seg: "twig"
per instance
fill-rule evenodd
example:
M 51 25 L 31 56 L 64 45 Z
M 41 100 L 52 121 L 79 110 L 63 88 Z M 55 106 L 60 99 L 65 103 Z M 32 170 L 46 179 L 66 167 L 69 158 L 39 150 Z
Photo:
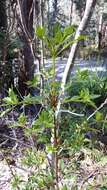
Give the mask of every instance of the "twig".
M 18 139 L 17 138 L 17 136 L 14 128 L 11 129 L 12 131 L 15 139 Z M 14 148 L 13 146 L 13 150 L 16 150 L 18 146 L 18 144 L 17 140 L 15 142 L 16 142 Z M 12 113 L 12 119 L 13 123 L 15 123 L 14 118 L 13 111 Z
M 107 97 L 104 102 L 91 114 L 87 119 L 88 122 L 89 120 L 89 119 L 93 117 L 98 111 L 104 107 L 105 104 L 106 106 L 107 102 Z
M 69 74 L 74 65 L 75 54 L 76 54 L 77 49 L 78 45 L 78 41 L 77 41 L 72 45 L 68 60 L 67 61 L 66 66 L 64 70 L 62 79 L 61 84 L 61 88 L 58 100 L 58 102 L 55 115 L 57 120 L 59 113 L 63 99 L 63 96 L 65 92 L 65 85 L 67 81 Z M 84 13 L 84 15 L 80 23 L 76 32 L 74 40 L 79 39 L 79 38 L 81 35 L 83 31 L 86 27 L 88 22 L 89 21 L 93 11 L 91 10 L 95 7 L 96 1 L 97 0 L 87 0 L 86 3 L 86 7 Z
M 2 151 L 1 149 L 2 156 L 6 162 L 8 167 L 10 171 L 12 176 L 13 176 L 14 179 L 16 179 L 16 175 L 15 175 L 11 166 L 10 165 L 8 160 Z M 17 189 L 20 190 L 20 188 L 17 184 Z
M 83 190 L 83 185 L 87 182 L 88 182 L 89 179 L 95 176 L 97 176 L 95 175 L 99 173 L 98 169 L 94 170 L 96 171 L 90 172 L 92 173 L 87 176 L 89 177 L 86 177 L 82 183 L 81 188 L 79 189 Z
M 77 114 L 79 113 L 72 112 L 69 110 L 59 110 L 59 112 L 66 113 L 68 113 L 76 116 L 83 117 L 85 115 L 83 114 Z
M 1 147 L 7 143 L 8 139 L 6 139 L 6 140 L 1 143 L 0 142 L 0 147 Z
M 28 148 L 32 148 L 32 146 L 24 143 L 24 142 L 21 141 L 13 137 L 11 137 L 0 132 L 0 136 L 1 134 L 2 136 L 12 140 L 16 141 L 21 144 L 25 146 L 26 147 L 27 145 Z
M 34 118 L 32 122 L 31 128 L 33 124 L 33 123 L 37 118 L 41 112 L 43 107 L 41 106 L 40 110 L 38 112 Z

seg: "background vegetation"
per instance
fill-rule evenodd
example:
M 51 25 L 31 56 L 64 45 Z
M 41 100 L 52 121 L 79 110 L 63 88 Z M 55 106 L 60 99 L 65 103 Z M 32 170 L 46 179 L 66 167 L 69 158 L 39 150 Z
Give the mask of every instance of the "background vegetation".
M 106 13 L 107 2 L 103 0 L 99 2 L 95 0 L 80 1 L 68 0 L 61 1 L 57 0 L 43 0 L 27 1 L 0 0 L 0 160 L 0 168 L 6 167 L 5 172 L 2 169 L 0 173 L 1 177 L 5 173 L 8 177 L 7 181 L 4 181 L 5 175 L 0 180 L 0 189 L 35 190 L 86 190 L 102 190 L 107 189 L 107 131 L 107 78 L 106 74 L 107 70 L 107 60 L 106 56 L 107 52 L 107 11 Z

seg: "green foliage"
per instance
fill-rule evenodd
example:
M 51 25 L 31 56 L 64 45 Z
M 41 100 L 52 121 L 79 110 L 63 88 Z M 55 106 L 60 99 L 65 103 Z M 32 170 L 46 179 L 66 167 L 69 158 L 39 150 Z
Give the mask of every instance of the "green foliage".
M 3 94 L 4 92 L 4 88 L 6 92 L 7 89 L 8 91 L 8 89 L 13 83 L 14 78 L 13 73 L 13 67 L 12 63 L 14 58 L 18 58 L 19 50 L 19 48 L 22 48 L 22 46 L 21 42 L 19 38 L 16 38 L 16 36 L 12 34 L 12 36 L 10 31 L 10 34 L 8 33 L 9 31 L 0 30 L 0 68 L 1 72 L 0 79 L 0 90 Z M 16 66 L 15 64 L 14 67 Z
M 99 112 L 97 112 L 95 116 L 96 121 L 99 122 L 97 121 L 101 121 L 105 118 L 103 118 L 103 113 Z
M 26 84 L 30 87 L 37 87 L 37 86 L 40 82 L 40 75 L 38 74 L 36 74 L 32 80 L 33 81 L 27 81 Z
M 11 182 L 13 190 L 17 190 L 19 186 L 19 184 L 20 184 L 22 180 L 20 176 L 17 175 L 16 174 Z
M 87 89 L 82 89 L 79 94 L 78 96 L 73 96 L 73 97 L 69 99 L 65 99 L 64 102 L 64 103 L 75 102 L 81 102 L 86 104 L 89 105 L 93 106 L 95 109 L 96 107 L 93 101 L 92 100 L 97 98 L 101 95 L 90 95 L 89 90 L 90 89 L 85 88 Z
M 100 95 L 104 94 L 106 96 L 107 83 L 106 79 L 107 81 L 106 77 L 101 77 L 101 78 L 96 74 L 91 73 L 87 70 L 82 71 L 78 70 L 76 76 L 75 75 L 72 79 L 71 85 L 69 87 L 69 91 L 70 95 L 75 94 L 75 95 L 79 94 L 79 92 L 83 89 L 87 89 L 85 88 L 89 89 L 89 90 L 92 94 L 96 94 Z
M 75 31 L 75 30 L 74 26 L 69 26 L 67 27 L 62 31 L 60 26 L 57 23 L 55 26 L 54 24 L 53 30 L 53 34 L 52 36 L 48 35 L 45 28 L 38 27 L 36 30 L 36 33 L 37 37 L 38 37 L 45 42 L 47 48 L 49 49 L 51 57 L 57 57 L 59 55 L 71 45 L 76 41 L 83 40 L 87 38 L 84 36 L 82 36 L 75 40 L 73 39 Z
M 29 94 L 23 98 L 22 104 L 26 105 L 35 104 L 33 105 L 40 103 L 42 103 L 42 97 L 41 96 L 37 96 L 33 97 Z
M 41 71 L 41 73 L 34 77 L 33 81 L 28 81 L 27 84 L 30 87 L 36 87 L 40 89 L 41 74 L 44 78 L 44 86 L 40 96 L 32 96 L 29 94 L 21 99 L 20 102 L 17 96 L 14 92 L 12 88 L 9 90 L 8 97 L 4 98 L 3 100 L 7 110 L 6 112 L 2 112 L 1 115 L 2 116 L 8 112 L 12 107 L 12 109 L 16 106 L 22 105 L 24 107 L 37 104 L 41 105 L 41 108 L 37 116 L 33 120 L 30 126 L 26 127 L 28 123 L 28 118 L 25 113 L 21 113 L 17 119 L 10 127 L 22 127 L 25 135 L 29 138 L 33 140 L 33 147 L 26 149 L 24 153 L 24 157 L 22 161 L 23 164 L 35 169 L 29 176 L 27 181 L 22 182 L 22 186 L 24 190 L 43 189 L 58 189 L 57 186 L 58 185 L 57 178 L 58 173 L 57 166 L 60 173 L 60 170 L 58 162 L 60 157 L 66 157 L 66 154 L 72 155 L 76 152 L 82 147 L 86 144 L 85 133 L 90 130 L 96 131 L 93 129 L 91 129 L 91 124 L 87 119 L 86 109 L 87 107 L 92 109 L 92 111 L 97 108 L 96 99 L 98 99 L 102 96 L 101 94 L 103 88 L 106 92 L 106 83 L 103 79 L 102 85 L 98 86 L 96 84 L 96 78 L 94 75 L 93 77 L 89 75 L 88 71 L 78 71 L 76 76 L 72 80 L 72 82 L 68 85 L 66 89 L 67 93 L 67 97 L 64 99 L 62 107 L 74 113 L 74 115 L 68 115 L 68 113 L 62 114 L 61 113 L 60 122 L 56 119 L 55 114 L 56 109 L 60 92 L 61 84 L 56 79 L 56 63 L 55 61 L 57 56 L 76 41 L 79 40 L 85 39 L 84 35 L 74 41 L 75 30 L 73 26 L 69 26 L 62 31 L 59 25 L 54 26 L 52 36 L 48 35 L 48 34 L 45 28 L 36 28 L 36 34 L 40 40 L 43 40 L 50 53 L 52 60 L 52 64 L 50 69 Z M 103 122 L 104 116 L 100 111 L 95 114 L 93 119 L 97 123 Z M 17 176 L 15 180 L 14 178 L 13 188 L 17 187 L 18 184 L 20 184 L 20 180 Z M 73 112 L 84 113 L 84 111 L 86 115 L 83 117 L 79 117 Z M 38 150 L 38 144 L 44 145 L 43 151 Z M 61 190 L 67 190 L 68 187 L 65 184 L 61 186 Z M 63 161 L 60 168 L 66 170 L 64 162 Z M 65 175 L 65 178 L 74 180 L 72 176 Z M 63 170 L 61 174 L 62 176 Z
M 90 118 L 88 122 L 86 121 L 88 117 L 92 113 L 105 101 L 107 93 L 106 87 L 107 83 L 106 81 L 106 77 L 101 77 L 100 79 L 97 74 L 93 74 L 91 73 L 87 70 L 82 71 L 78 70 L 77 74 L 73 77 L 72 76 L 72 81 L 70 81 L 66 89 L 66 93 L 67 95 L 63 102 L 64 102 L 64 109 L 74 110 L 74 113 L 76 110 L 76 112 L 84 114 L 84 117 L 77 118 L 76 116 L 70 117 L 70 119 L 68 115 L 63 116 L 62 121 L 61 120 L 62 126 L 64 126 L 61 131 L 63 131 L 62 133 L 66 135 L 64 136 L 63 134 L 63 138 L 66 136 L 69 143 L 70 144 L 72 137 L 73 134 L 75 134 L 77 138 L 78 140 L 79 138 L 77 134 L 76 131 L 76 128 L 72 127 L 77 125 L 76 124 L 80 127 L 81 135 L 90 131 L 91 137 L 93 141 L 93 143 L 97 140 L 98 136 L 97 137 L 97 133 L 98 135 L 104 131 L 106 131 L 106 119 L 105 121 L 106 113 L 106 107 L 103 108 L 95 113 L 92 118 Z M 83 145 L 85 144 L 85 140 L 83 137 Z M 90 141 L 86 143 L 86 144 L 91 142 Z M 73 142 L 75 142 L 74 139 Z M 71 136 L 69 135 L 72 134 Z
M 105 186 L 104 186 L 99 189 L 101 190 L 107 190 L 107 187 Z
M 3 100 L 6 105 L 12 105 L 10 106 L 14 105 L 17 105 L 19 101 L 18 100 L 17 96 L 14 92 L 12 88 L 10 89 L 9 90 L 8 94 L 9 96 L 4 98 Z
M 60 190 L 68 190 L 67 186 L 65 184 L 64 187 Z
M 53 117 L 53 113 L 50 111 L 43 110 L 39 116 L 39 118 L 34 120 L 32 123 L 31 128 L 27 128 L 25 129 L 25 133 L 27 136 L 34 135 L 36 139 L 36 142 L 40 144 L 45 144 L 50 142 L 50 136 L 51 138 L 50 131 L 53 127 L 54 125 L 53 121 L 54 121 Z
M 53 121 L 54 123 L 53 113 L 50 111 L 51 112 L 43 110 L 41 113 L 39 118 L 32 123 L 32 124 L 33 129 L 37 130 L 36 129 L 41 127 L 41 125 L 44 129 L 47 128 L 52 128 L 54 124 Z
M 78 70 L 77 74 L 72 79 L 72 80 L 68 86 L 68 88 L 66 90 L 70 97 L 72 97 L 72 98 L 69 99 L 69 97 L 64 101 L 66 102 L 68 101 L 69 103 L 70 99 L 71 99 L 71 102 L 76 102 L 76 101 L 85 103 L 86 101 L 87 105 L 90 105 L 94 107 L 100 105 L 105 99 L 107 95 L 107 81 L 106 77 L 101 77 L 100 79 L 97 74 L 93 74 L 86 70 L 82 71 Z
M 20 114 L 20 115 L 18 119 L 18 122 L 20 126 L 25 126 L 25 125 L 27 121 L 27 119 L 24 113 Z
M 30 149 L 28 149 L 28 151 L 27 149 L 24 157 L 22 161 L 24 165 L 31 166 L 38 165 L 38 167 L 41 163 L 42 165 L 45 159 L 45 154 L 43 154 L 43 153 L 38 151 L 38 153 L 35 149 L 35 152 Z
M 46 33 L 45 28 L 38 27 L 36 30 L 36 34 L 38 38 L 43 39 L 45 37 Z

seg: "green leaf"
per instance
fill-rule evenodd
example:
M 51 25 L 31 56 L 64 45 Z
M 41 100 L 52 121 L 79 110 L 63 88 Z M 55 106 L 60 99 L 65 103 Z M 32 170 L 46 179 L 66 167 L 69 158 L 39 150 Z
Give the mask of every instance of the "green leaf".
M 71 98 L 65 98 L 63 102 L 64 103 L 77 102 L 83 102 L 81 101 L 79 96 L 74 96 Z
M 46 148 L 47 153 L 53 154 L 52 153 L 56 152 L 56 148 L 51 145 L 47 145 Z
M 50 78 L 51 77 L 52 77 L 54 73 L 54 71 L 53 67 L 50 67 L 47 71 L 47 72 Z
M 55 35 L 54 40 L 56 45 L 62 42 L 63 38 L 63 35 L 61 31 L 58 31 Z
M 22 161 L 24 165 L 31 166 L 37 165 L 38 162 L 37 157 L 34 151 L 33 151 L 29 149 L 26 150 L 26 155 L 24 157 Z
M 75 30 L 75 27 L 73 26 L 69 26 L 65 28 L 64 31 L 64 37 L 68 37 L 70 35 L 74 34 Z
M 101 95 L 97 95 L 93 94 L 95 95 L 90 95 L 90 98 L 93 99 L 99 98 Z
M 70 40 L 69 42 L 62 46 L 64 47 L 60 50 L 59 51 L 58 53 L 57 51 L 57 56 L 60 54 L 69 47 L 75 42 Z
M 82 91 L 81 89 L 80 96 L 80 100 L 84 101 L 82 102 L 85 103 L 92 106 L 92 107 L 96 108 L 95 103 L 91 100 L 94 99 L 95 95 L 90 95 L 89 89 L 83 89 Z M 98 96 L 97 95 L 97 97 L 98 97 Z
M 68 98 L 64 99 L 64 103 L 74 102 L 78 102 L 85 103 L 88 105 L 90 105 L 95 108 L 96 108 L 96 106 L 94 102 L 92 100 L 100 96 L 98 95 L 90 95 L 89 89 L 83 89 L 79 92 L 81 93 L 77 96 L 73 96 L 72 98 Z
M 106 166 L 107 162 L 107 157 L 106 156 L 102 156 L 100 162 L 99 160 L 98 164 L 101 168 L 101 166 Z
M 103 186 L 103 188 L 102 186 L 100 190 L 107 190 L 107 187 L 105 186 Z
M 7 104 L 9 105 L 13 104 L 13 102 L 10 97 L 6 97 L 2 100 Z
M 32 125 L 33 129 L 41 131 L 39 130 L 42 130 L 44 128 L 52 128 L 53 126 L 53 117 L 52 113 L 51 113 L 47 111 L 43 110 L 40 115 L 38 119 L 34 121 Z M 40 128 L 38 127 L 42 127 L 42 129 Z
M 29 93 L 27 96 L 25 96 L 22 102 L 24 104 L 37 104 L 42 102 L 42 97 L 40 96 L 35 96 L 35 97 L 30 95 Z
M 44 40 L 48 49 L 51 51 L 52 51 L 53 43 L 53 38 L 51 38 L 48 36 L 46 36 L 46 38 Z
M 18 119 L 18 123 L 22 126 L 24 126 L 26 124 L 27 120 L 27 119 L 24 113 L 20 114 L 20 115 Z
M 11 111 L 11 108 L 10 108 L 8 109 L 7 109 L 1 112 L 0 117 L 0 118 L 7 114 L 7 113 Z
M 65 184 L 61 190 L 68 190 L 67 186 Z
M 53 31 L 53 35 L 54 37 L 56 33 L 60 31 L 61 31 L 61 25 L 58 23 L 57 23 L 55 24 L 54 24 L 53 29 L 52 33 Z
M 17 101 L 17 97 L 12 88 L 9 88 L 9 98 L 10 96 L 12 100 Z
M 78 76 L 79 80 L 83 80 L 87 79 L 87 78 L 89 75 L 89 71 L 87 69 L 82 71 L 79 69 L 78 68 L 77 74 L 77 78 Z
M 37 76 L 34 76 L 33 80 L 29 81 L 26 82 L 26 84 L 30 87 L 36 87 L 40 82 L 40 75 L 35 75 Z
M 65 167 L 65 165 L 64 160 L 61 160 L 60 163 L 61 170 L 64 171 Z
M 80 41 L 88 39 L 86 38 L 88 37 L 84 35 L 81 35 L 75 40 Z
M 4 102 L 9 105 L 17 105 L 19 103 L 18 100 L 17 96 L 14 92 L 12 88 L 9 89 L 9 94 L 8 92 L 9 96 L 3 99 Z
M 103 119 L 103 114 L 99 112 L 98 111 L 95 115 L 95 119 L 98 121 L 102 121 L 104 118 Z
M 22 181 L 21 176 L 19 176 L 16 174 L 15 174 L 13 179 L 12 180 L 11 184 L 12 182 L 12 187 L 14 190 L 18 189 L 16 188 L 19 187 L 19 185 L 20 185 Z
M 43 39 L 45 37 L 46 31 L 44 27 L 37 27 L 35 32 L 37 37 L 41 39 Z

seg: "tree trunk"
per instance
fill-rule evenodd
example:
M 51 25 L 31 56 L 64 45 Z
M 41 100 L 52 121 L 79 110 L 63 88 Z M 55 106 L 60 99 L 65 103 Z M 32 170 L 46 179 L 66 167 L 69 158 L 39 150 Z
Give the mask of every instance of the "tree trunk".
M 56 22 L 58 10 L 57 4 L 58 6 L 58 0 L 54 0 L 53 3 L 53 13 L 52 20 L 52 24 L 55 24 Z
M 19 32 L 19 35 L 23 43 L 23 50 L 24 64 L 22 68 L 23 68 L 20 73 L 19 82 L 19 89 L 21 94 L 24 95 L 29 91 L 25 83 L 29 80 L 32 80 L 34 75 L 34 66 L 35 58 L 33 48 L 33 42 L 34 34 L 33 23 L 34 5 L 34 4 L 33 0 L 28 1 L 30 0 L 23 1 L 17 0 L 18 8 L 18 24 L 21 30 L 21 32 Z
M 78 41 L 72 45 L 68 60 L 63 74 L 61 85 L 61 92 L 60 94 L 58 103 L 56 113 L 56 117 L 57 117 L 59 112 L 63 97 L 62 99 L 63 94 L 64 96 L 65 85 L 69 76 L 70 72 L 74 65 L 74 63 L 75 56 L 77 49 L 78 45 Z M 86 5 L 86 6 L 85 10 L 84 15 L 76 32 L 75 39 L 78 39 L 82 33 L 83 31 L 86 27 L 91 16 L 93 12 L 93 8 L 94 8 L 97 1 L 98 0 L 87 0 Z
M 103 12 L 104 2 L 101 2 L 100 4 L 100 8 L 98 18 L 98 50 L 100 51 L 101 50 L 102 40 L 102 34 L 103 20 Z
M 9 64 L 7 64 L 7 41 L 6 37 L 7 29 L 7 19 L 6 4 L 6 0 L 0 0 L 0 94 L 1 92 L 4 97 L 5 95 L 5 91 L 9 89 L 8 88 L 10 84 L 11 80 L 9 79 L 11 78 L 10 75 L 11 75 L 10 72 Z
M 6 29 L 7 25 L 7 21 L 6 8 L 6 0 L 0 0 L 0 31 L 2 29 Z
M 73 0 L 71 0 L 71 4 L 70 13 L 70 26 L 72 23 L 72 18 L 73 6 Z
M 41 29 L 44 25 L 44 0 L 40 0 L 40 21 Z M 44 67 L 44 43 L 42 39 L 40 43 L 41 55 L 41 69 L 45 68 Z

